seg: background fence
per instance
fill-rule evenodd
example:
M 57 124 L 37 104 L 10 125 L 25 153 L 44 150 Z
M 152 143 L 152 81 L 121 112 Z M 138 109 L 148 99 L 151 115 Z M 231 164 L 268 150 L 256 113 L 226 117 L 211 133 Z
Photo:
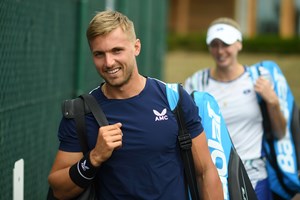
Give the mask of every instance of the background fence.
M 47 177 L 58 147 L 57 134 L 58 123 L 61 117 L 60 105 L 62 101 L 94 88 L 101 81 L 93 66 L 85 36 L 86 27 L 96 11 L 107 9 L 108 7 L 122 12 L 134 21 L 137 33 L 142 42 L 142 51 L 138 59 L 140 72 L 145 75 L 161 78 L 163 61 L 165 50 L 167 0 L 116 0 L 112 1 L 94 0 L 1 0 L 0 9 L 0 116 L 0 200 L 13 199 L 13 170 L 15 162 L 20 159 L 24 159 L 24 200 L 45 199 L 48 188 Z M 19 195 L 23 195 L 19 189 Z

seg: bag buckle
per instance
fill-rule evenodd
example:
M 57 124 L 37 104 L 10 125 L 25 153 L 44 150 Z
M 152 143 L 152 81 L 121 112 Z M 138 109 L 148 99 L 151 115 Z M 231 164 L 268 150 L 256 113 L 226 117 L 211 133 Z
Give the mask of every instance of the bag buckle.
M 185 132 L 184 134 L 179 134 L 178 138 L 179 144 L 181 149 L 186 150 L 190 149 L 192 145 L 192 141 L 191 136 L 190 134 Z

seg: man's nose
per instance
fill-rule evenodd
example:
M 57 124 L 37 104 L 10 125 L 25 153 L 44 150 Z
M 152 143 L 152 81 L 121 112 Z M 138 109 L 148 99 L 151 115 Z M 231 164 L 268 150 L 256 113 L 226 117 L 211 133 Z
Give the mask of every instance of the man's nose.
M 105 65 L 109 67 L 113 65 L 114 63 L 114 59 L 113 55 L 109 54 L 106 54 L 105 59 Z

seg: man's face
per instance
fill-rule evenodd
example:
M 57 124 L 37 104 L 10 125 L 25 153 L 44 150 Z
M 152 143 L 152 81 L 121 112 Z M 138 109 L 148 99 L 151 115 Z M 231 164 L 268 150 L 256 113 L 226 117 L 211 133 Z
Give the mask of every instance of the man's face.
M 108 34 L 103 36 L 99 36 L 94 39 L 90 41 L 90 48 L 93 56 L 93 60 L 96 68 L 98 72 L 105 81 L 109 85 L 116 87 L 120 87 L 128 82 L 131 76 L 133 71 L 136 67 L 136 56 L 139 54 L 141 45 L 139 40 L 132 41 L 127 34 L 123 32 L 122 28 L 117 28 Z

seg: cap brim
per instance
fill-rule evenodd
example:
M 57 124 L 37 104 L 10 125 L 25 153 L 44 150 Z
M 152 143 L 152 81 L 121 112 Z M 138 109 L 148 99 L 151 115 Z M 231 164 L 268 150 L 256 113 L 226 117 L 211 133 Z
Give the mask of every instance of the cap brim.
M 240 31 L 233 27 L 229 25 L 225 24 L 216 24 L 209 28 L 208 32 L 207 33 L 206 43 L 209 45 L 214 39 L 219 39 L 225 43 L 229 45 L 230 45 L 237 41 L 242 41 L 242 36 Z

